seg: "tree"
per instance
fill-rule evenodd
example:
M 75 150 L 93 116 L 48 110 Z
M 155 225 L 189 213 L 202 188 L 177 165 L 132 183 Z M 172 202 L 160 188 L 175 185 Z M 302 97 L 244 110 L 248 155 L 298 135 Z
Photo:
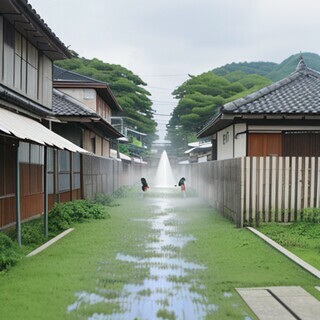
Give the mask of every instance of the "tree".
M 227 102 L 248 94 L 272 83 L 271 80 L 256 74 L 247 74 L 241 71 L 234 71 L 221 76 L 210 71 L 196 76 L 189 75 L 190 79 L 187 80 L 172 93 L 179 101 L 173 112 L 167 126 L 167 139 L 171 140 L 173 149 L 178 150 L 184 150 L 188 143 L 196 140 L 196 133 L 207 123 L 209 119 L 216 116 L 220 108 Z
M 157 140 L 157 135 L 155 133 L 157 124 L 154 119 L 154 115 L 155 111 L 152 108 L 152 103 L 150 99 L 151 94 L 145 89 L 146 83 L 138 76 L 131 71 L 119 65 L 106 63 L 96 58 L 90 60 L 85 58 L 80 58 L 76 57 L 68 60 L 64 60 L 55 62 L 58 66 L 101 81 L 108 83 L 119 104 L 123 108 L 124 112 L 123 116 L 131 118 L 131 122 L 135 130 L 148 134 L 145 141 L 150 148 L 152 141 Z

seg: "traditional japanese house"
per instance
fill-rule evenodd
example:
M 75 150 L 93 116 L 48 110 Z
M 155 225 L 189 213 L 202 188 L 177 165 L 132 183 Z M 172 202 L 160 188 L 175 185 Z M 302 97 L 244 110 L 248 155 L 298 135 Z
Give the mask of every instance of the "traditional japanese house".
M 86 152 L 84 150 L 53 132 L 50 129 L 53 118 L 52 105 L 52 65 L 54 60 L 66 59 L 71 57 L 69 51 L 50 29 L 26 0 L 0 0 L 0 7 L 0 229 L 16 223 L 19 229 L 20 220 L 25 220 L 47 211 L 48 205 L 48 194 L 53 186 L 54 167 L 50 157 L 58 148 L 75 152 Z M 52 169 L 52 173 L 47 175 L 47 167 Z
M 198 138 L 212 137 L 212 160 L 218 160 L 249 156 L 320 156 L 320 74 L 306 66 L 302 57 L 294 73 L 281 80 L 247 96 L 228 103 L 223 106 L 217 116 L 208 122 L 198 134 Z
M 111 125 L 111 118 L 112 112 L 121 112 L 122 110 L 112 93 L 108 84 L 56 66 L 54 66 L 53 78 L 54 78 L 53 110 L 55 115 L 61 122 L 53 124 L 53 130 L 73 142 L 98 156 L 110 157 L 110 141 L 124 136 Z

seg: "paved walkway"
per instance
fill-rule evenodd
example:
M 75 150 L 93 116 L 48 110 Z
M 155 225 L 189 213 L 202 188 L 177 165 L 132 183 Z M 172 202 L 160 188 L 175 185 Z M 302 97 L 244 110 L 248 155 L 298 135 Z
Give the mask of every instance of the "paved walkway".
M 278 287 L 256 288 L 237 288 L 238 292 L 254 312 L 260 320 L 293 320 L 297 319 L 306 320 L 315 320 L 320 319 L 320 302 L 301 287 L 292 286 L 288 287 Z

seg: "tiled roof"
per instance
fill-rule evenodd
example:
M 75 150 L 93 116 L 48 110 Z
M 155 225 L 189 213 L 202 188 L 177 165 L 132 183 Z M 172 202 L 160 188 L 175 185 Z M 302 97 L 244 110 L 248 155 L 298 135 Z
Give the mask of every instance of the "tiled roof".
M 320 113 L 320 74 L 312 69 L 307 68 L 302 60 L 299 64 L 296 71 L 287 77 L 269 86 L 255 92 L 243 98 L 238 99 L 224 105 L 222 109 L 222 113 L 244 114 L 316 114 Z
M 64 94 L 58 90 L 54 89 L 53 92 L 52 105 L 52 109 L 55 115 L 60 116 L 70 116 L 91 117 L 99 117 L 95 112 L 79 102 L 69 96 Z
M 66 81 L 84 83 L 98 84 L 102 84 L 107 85 L 107 83 L 88 77 L 66 69 L 54 65 L 53 68 L 53 80 L 56 81 Z

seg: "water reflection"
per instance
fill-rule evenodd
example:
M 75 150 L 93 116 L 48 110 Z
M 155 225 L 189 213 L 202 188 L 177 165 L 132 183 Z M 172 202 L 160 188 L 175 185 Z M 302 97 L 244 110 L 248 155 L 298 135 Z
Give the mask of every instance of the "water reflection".
M 117 260 L 131 264 L 137 269 L 148 268 L 148 275 L 140 284 L 128 283 L 123 286 L 121 292 L 112 292 L 98 287 L 95 293 L 84 292 L 78 293 L 76 302 L 68 307 L 68 313 L 77 310 L 82 306 L 90 306 L 101 303 L 114 304 L 120 307 L 111 314 L 96 312 L 86 319 L 98 320 L 133 319 L 145 320 L 156 319 L 205 319 L 207 315 L 214 313 L 219 309 L 219 305 L 209 304 L 206 297 L 200 293 L 205 289 L 204 285 L 196 280 L 196 274 L 207 267 L 181 258 L 181 250 L 188 242 L 197 240 L 191 235 L 180 234 L 179 227 L 180 222 L 173 210 L 173 199 L 162 199 L 157 201 L 158 210 L 153 210 L 154 214 L 153 218 L 147 219 L 133 219 L 131 223 L 149 223 L 151 230 L 150 235 L 141 248 L 144 252 L 144 256 L 132 256 L 122 252 L 116 255 Z M 232 294 L 225 291 L 224 298 L 230 298 Z

